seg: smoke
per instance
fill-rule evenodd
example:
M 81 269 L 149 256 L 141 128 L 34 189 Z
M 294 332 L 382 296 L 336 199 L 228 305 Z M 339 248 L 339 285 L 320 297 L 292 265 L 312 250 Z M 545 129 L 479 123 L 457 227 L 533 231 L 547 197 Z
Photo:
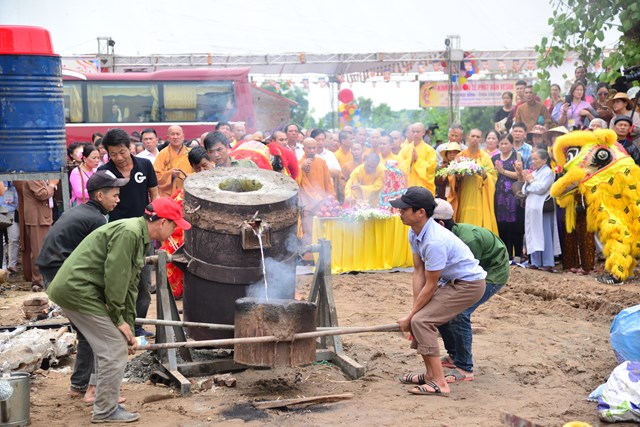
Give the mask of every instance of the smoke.
M 287 252 L 292 253 L 298 253 L 301 245 L 300 244 L 300 240 L 295 232 L 291 232 L 287 237 L 285 241 L 285 245 Z
M 247 288 L 247 297 L 254 298 L 260 300 L 273 299 L 294 299 L 296 282 L 296 260 L 294 256 L 290 261 L 278 261 L 273 258 L 265 258 L 266 282 L 266 286 L 264 278 L 258 282 L 251 285 Z

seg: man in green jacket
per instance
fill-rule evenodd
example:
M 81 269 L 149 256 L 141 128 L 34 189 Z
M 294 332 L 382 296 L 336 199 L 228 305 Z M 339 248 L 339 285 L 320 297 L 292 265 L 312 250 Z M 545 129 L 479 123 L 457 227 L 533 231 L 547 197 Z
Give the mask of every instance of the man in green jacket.
M 485 228 L 469 224 L 456 224 L 453 220 L 453 208 L 446 200 L 436 199 L 436 208 L 433 215 L 434 220 L 451 231 L 467 245 L 483 269 L 487 272 L 485 292 L 480 300 L 447 323 L 438 328 L 448 354 L 442 358 L 442 365 L 449 369 L 444 372 L 447 382 L 466 381 L 473 380 L 472 335 L 470 315 L 481 305 L 502 289 L 508 280 L 510 271 L 509 257 L 505 245 L 498 236 Z
M 140 272 L 144 265 L 145 254 L 152 240 L 164 241 L 171 235 L 177 225 L 188 231 L 190 224 L 184 220 L 180 205 L 170 198 L 158 198 L 148 205 L 143 217 L 118 220 L 96 229 L 83 240 L 65 261 L 47 289 L 48 297 L 62 308 L 66 316 L 87 339 L 95 355 L 97 385 L 92 423 L 121 422 L 131 422 L 139 419 L 140 414 L 127 412 L 118 402 L 120 388 L 127 360 L 127 353 L 134 354 L 137 346 L 133 332 L 136 313 L 136 302 Z

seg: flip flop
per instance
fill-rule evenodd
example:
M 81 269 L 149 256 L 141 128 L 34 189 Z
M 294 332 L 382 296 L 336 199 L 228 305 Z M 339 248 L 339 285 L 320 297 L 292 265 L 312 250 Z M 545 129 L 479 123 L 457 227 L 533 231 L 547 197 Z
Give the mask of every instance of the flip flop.
M 432 395 L 445 397 L 449 397 L 449 392 L 442 392 L 439 386 L 432 381 L 428 381 L 423 385 L 419 385 L 409 390 L 409 393 L 428 396 Z M 431 387 L 434 391 L 429 391 L 425 386 Z
M 410 374 L 406 374 L 399 377 L 399 381 L 403 384 L 421 385 L 426 384 L 425 375 L 424 373 L 418 373 L 420 374 L 412 373 L 408 373 Z M 417 378 L 417 382 L 412 381 Z
M 471 376 L 468 376 L 462 373 L 457 369 L 450 369 L 444 371 L 444 376 L 447 383 L 453 383 L 465 381 L 473 381 L 475 377 Z M 453 377 L 453 380 L 449 380 L 448 377 Z
M 443 367 L 450 368 L 456 368 L 455 364 L 452 362 L 448 355 L 447 356 L 443 356 L 440 358 L 441 364 Z

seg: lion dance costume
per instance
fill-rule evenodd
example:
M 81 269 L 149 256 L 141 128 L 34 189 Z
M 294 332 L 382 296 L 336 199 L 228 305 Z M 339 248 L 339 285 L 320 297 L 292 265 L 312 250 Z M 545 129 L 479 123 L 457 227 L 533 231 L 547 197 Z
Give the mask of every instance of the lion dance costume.
M 575 131 L 560 137 L 554 142 L 553 153 L 558 166 L 556 171 L 560 176 L 551 188 L 551 196 L 555 198 L 558 205 L 566 209 L 566 231 L 571 231 L 575 228 L 576 199 L 573 194 L 577 191 L 587 200 L 587 231 L 598 232 L 605 258 L 605 269 L 609 275 L 598 279 L 604 283 L 621 283 L 632 274 L 640 252 L 640 169 L 617 142 L 617 136 L 611 129 L 591 131 Z

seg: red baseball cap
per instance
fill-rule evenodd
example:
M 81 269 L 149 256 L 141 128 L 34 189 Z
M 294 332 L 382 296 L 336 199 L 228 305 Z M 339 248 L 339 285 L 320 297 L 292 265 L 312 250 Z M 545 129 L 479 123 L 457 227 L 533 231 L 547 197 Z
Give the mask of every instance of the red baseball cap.
M 158 217 L 174 221 L 176 224 L 184 230 L 188 230 L 191 228 L 191 224 L 184 219 L 181 206 L 171 198 L 167 197 L 162 197 L 154 200 L 149 206 L 153 210 L 147 209 L 146 213 L 153 216 L 157 215 Z

